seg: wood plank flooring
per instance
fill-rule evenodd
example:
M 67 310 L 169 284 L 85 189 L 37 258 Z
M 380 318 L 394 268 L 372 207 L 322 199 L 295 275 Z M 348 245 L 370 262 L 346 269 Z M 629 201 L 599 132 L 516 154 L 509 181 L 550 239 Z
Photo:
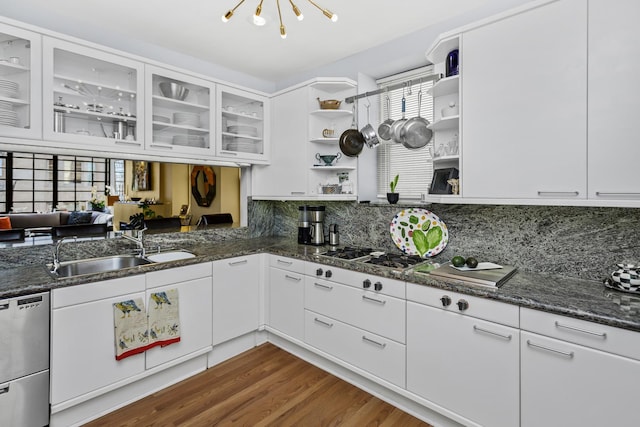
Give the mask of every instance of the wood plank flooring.
M 429 425 L 271 344 L 267 343 L 246 352 L 197 375 L 87 424 L 86 427 L 102 427 L 179 426 L 183 427 L 220 426 L 397 426 L 408 427 Z

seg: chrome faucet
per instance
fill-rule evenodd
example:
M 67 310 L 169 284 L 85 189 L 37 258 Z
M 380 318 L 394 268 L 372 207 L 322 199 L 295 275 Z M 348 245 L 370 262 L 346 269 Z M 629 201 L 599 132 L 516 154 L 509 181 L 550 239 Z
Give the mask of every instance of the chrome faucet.
M 146 255 L 146 250 L 144 246 L 144 233 L 147 229 L 146 226 L 145 228 L 138 230 L 137 229 L 136 237 L 130 236 L 125 234 L 121 234 L 121 237 L 133 242 L 138 246 L 139 254 L 140 257 L 145 257 Z
M 64 242 L 69 242 L 72 238 L 75 243 L 77 240 L 77 236 L 67 236 L 69 237 L 64 237 L 59 240 L 58 241 L 54 248 L 53 255 L 53 272 L 56 272 L 60 266 L 60 249 Z

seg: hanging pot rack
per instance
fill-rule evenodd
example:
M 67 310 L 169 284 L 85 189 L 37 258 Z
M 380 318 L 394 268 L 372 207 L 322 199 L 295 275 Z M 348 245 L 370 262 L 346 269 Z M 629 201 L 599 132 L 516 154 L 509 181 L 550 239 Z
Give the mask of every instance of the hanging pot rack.
M 432 81 L 432 80 L 436 82 L 443 78 L 443 74 L 430 74 L 432 75 L 425 76 L 418 79 L 414 79 L 408 80 L 391 85 L 384 88 L 378 89 L 373 91 L 369 91 L 361 94 L 358 94 L 345 98 L 345 103 L 352 103 L 357 100 L 371 96 L 373 96 L 392 90 L 399 89 L 403 87 L 412 86 L 412 82 L 416 82 L 421 83 L 425 81 Z

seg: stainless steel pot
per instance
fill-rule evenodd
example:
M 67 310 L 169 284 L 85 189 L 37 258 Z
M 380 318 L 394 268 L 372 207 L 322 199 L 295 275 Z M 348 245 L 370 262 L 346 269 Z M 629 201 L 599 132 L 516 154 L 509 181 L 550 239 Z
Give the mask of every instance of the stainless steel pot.
M 403 146 L 409 149 L 416 149 L 424 147 L 432 138 L 433 134 L 432 130 L 428 128 L 429 124 L 428 120 L 420 116 L 420 112 L 422 100 L 422 90 L 420 89 L 418 93 L 418 116 L 410 119 L 404 123 L 404 124 L 400 129 L 400 138 L 402 141 Z
M 407 120 L 405 117 L 406 107 L 406 99 L 404 95 L 404 89 L 403 92 L 403 96 L 401 102 L 402 119 L 395 120 L 391 127 L 391 134 L 393 141 L 399 143 L 403 143 L 402 137 L 400 133 L 401 128 L 402 128 Z
M 391 110 L 390 103 L 390 99 L 387 92 L 386 97 L 387 115 L 387 119 L 383 123 L 379 125 L 378 130 L 378 137 L 386 141 L 390 140 L 392 136 L 392 125 L 394 122 L 390 117 Z
M 367 98 L 368 105 L 366 105 L 367 113 L 367 124 L 361 129 L 361 133 L 363 137 L 364 141 L 369 148 L 371 148 L 379 144 L 378 137 L 374 129 L 370 123 L 369 111 L 370 107 L 370 103 Z

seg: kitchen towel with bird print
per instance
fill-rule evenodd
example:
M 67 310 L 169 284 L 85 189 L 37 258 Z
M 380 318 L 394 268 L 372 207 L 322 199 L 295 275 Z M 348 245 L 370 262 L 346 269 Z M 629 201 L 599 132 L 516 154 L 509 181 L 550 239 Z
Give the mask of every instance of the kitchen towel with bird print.
M 166 346 L 180 341 L 179 299 L 177 289 L 170 289 L 165 291 L 151 293 L 149 299 L 148 318 L 150 346 Z
M 166 291 L 151 293 L 149 297 L 149 311 L 145 310 L 144 301 L 139 298 L 113 303 L 114 313 L 116 360 L 121 360 L 129 356 L 141 353 L 155 346 L 165 346 L 180 341 L 179 302 L 177 289 L 171 289 Z
M 125 358 L 145 351 L 149 346 L 148 321 L 143 299 L 141 298 L 125 300 L 113 304 L 114 314 L 115 338 L 116 360 L 120 360 Z

